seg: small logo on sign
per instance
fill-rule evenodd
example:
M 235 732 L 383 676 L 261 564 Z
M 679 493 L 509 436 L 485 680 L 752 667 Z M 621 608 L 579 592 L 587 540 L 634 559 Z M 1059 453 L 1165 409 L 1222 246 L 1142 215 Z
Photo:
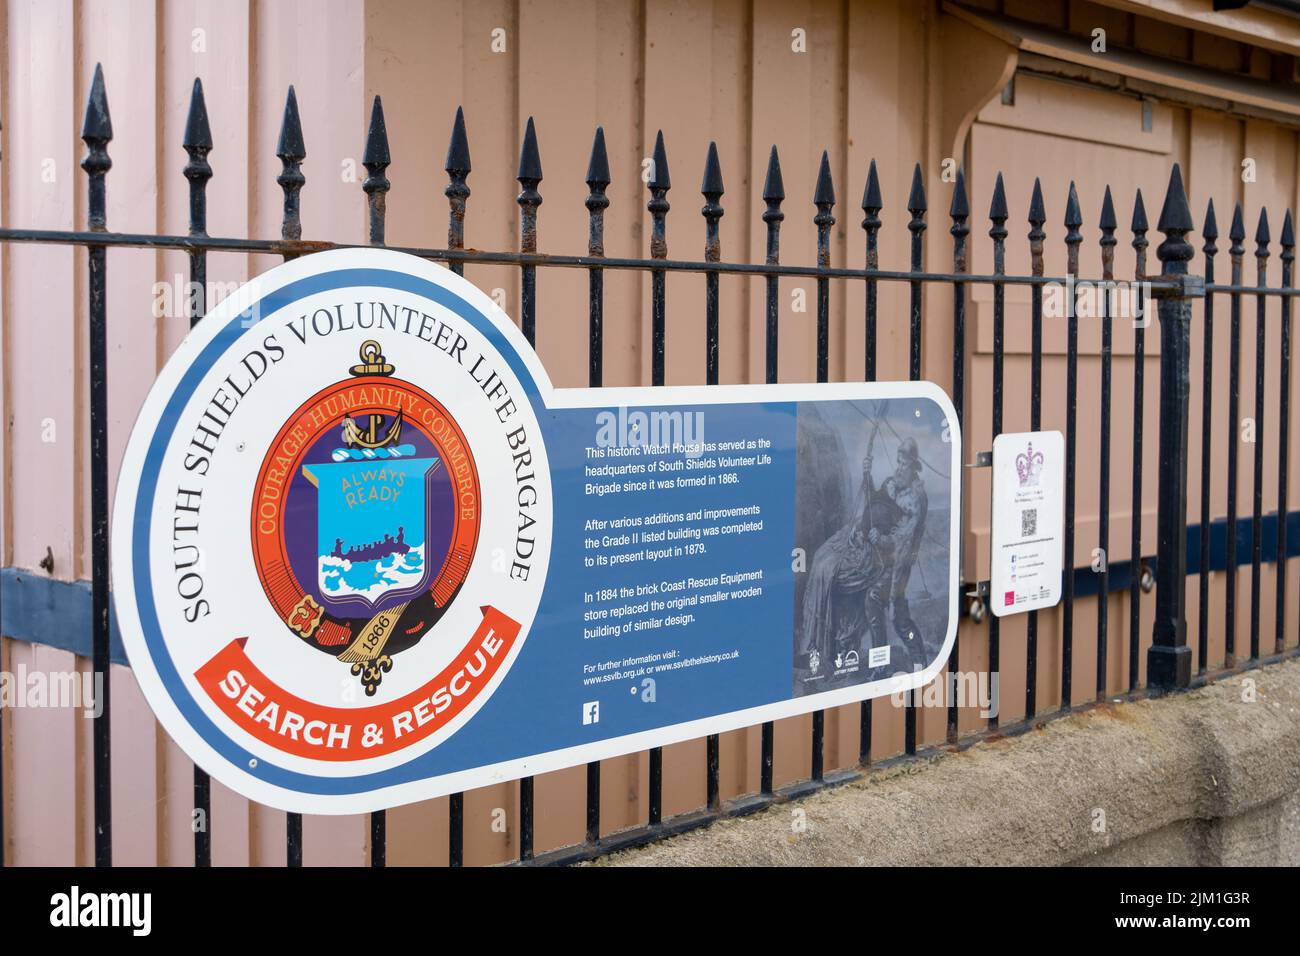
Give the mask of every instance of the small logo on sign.
M 1035 452 L 1031 441 L 1024 453 L 1017 456 L 1015 464 L 1020 487 L 1031 487 L 1038 486 L 1044 463 L 1044 456 L 1042 452 Z
M 1014 604 L 1015 596 L 1015 591 L 1007 591 L 1004 595 L 1004 606 L 1011 606 Z
M 583 725 L 590 725 L 599 723 L 600 713 L 600 707 L 599 702 L 587 702 L 582 705 L 582 721 Z
M 869 649 L 868 656 L 868 666 L 872 668 L 884 666 L 888 665 L 890 661 L 890 645 L 886 645 L 879 647 L 873 647 Z

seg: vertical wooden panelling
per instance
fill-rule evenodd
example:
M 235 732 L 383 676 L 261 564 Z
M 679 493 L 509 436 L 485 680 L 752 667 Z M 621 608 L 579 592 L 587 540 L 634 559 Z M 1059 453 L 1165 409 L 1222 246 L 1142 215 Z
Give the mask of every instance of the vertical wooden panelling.
M 386 232 L 389 245 L 446 246 L 448 205 L 443 192 L 448 181 L 443 168 L 454 111 L 461 102 L 464 48 L 460 43 L 437 44 L 434 37 L 463 35 L 462 4 L 456 0 L 431 4 L 420 0 L 372 0 L 366 4 L 365 100 L 382 95 L 393 165 L 386 172 L 393 185 L 387 208 Z M 388 865 L 416 865 L 447 860 L 448 803 L 445 798 L 397 808 L 387 813 Z M 471 134 L 471 156 L 479 170 L 486 159 L 474 138 L 476 116 L 466 117 Z M 478 173 L 470 175 L 469 221 L 477 214 Z M 437 46 L 439 56 L 428 55 Z
M 364 7 L 346 0 L 256 3 L 253 7 L 250 43 L 252 116 L 249 167 L 258 180 L 249 225 L 255 235 L 278 236 L 281 219 L 280 191 L 274 182 L 282 167 L 275 153 L 287 88 L 295 85 L 307 154 L 303 168 L 307 181 L 301 195 L 303 235 L 339 241 L 359 242 L 364 238 L 360 164 L 366 112 L 363 45 L 356 40 L 365 32 Z M 305 818 L 303 830 L 303 860 L 307 866 L 363 862 L 368 834 L 368 816 Z M 254 808 L 257 830 L 279 834 L 280 813 L 268 820 L 265 808 Z M 260 272 L 276 263 L 269 257 L 254 257 L 253 272 Z M 272 853 L 267 845 L 259 852 Z
M 12 566 L 12 454 L 11 411 L 12 351 L 9 347 L 10 285 L 7 279 L 10 255 L 8 243 L 0 246 L 0 565 Z M 7 5 L 0 5 L 0 104 L 7 118 L 9 114 L 7 93 L 10 85 L 9 61 L 9 13 Z M 9 178 L 4 170 L 0 168 L 0 222 L 9 225 L 8 210 Z M 9 145 L 7 124 L 0 119 L 0 163 L 8 156 Z M 0 864 L 4 861 L 4 847 L 0 844 Z M 3 748 L 3 729 L 0 727 L 0 748 Z M 0 771 L 3 770 L 3 755 L 0 753 Z M 5 807 L 0 793 L 0 811 Z
M 366 5 L 367 42 L 364 53 L 364 97 L 382 94 L 394 163 L 388 172 L 393 184 L 388 223 L 388 243 L 445 246 L 447 233 L 444 160 L 456 107 L 464 107 L 472 165 L 464 243 L 471 248 L 518 249 L 515 175 L 521 131 L 518 78 L 521 43 L 517 4 L 507 2 L 465 3 L 452 1 L 429 4 L 390 0 L 374 0 Z M 465 808 L 465 863 L 498 863 L 518 852 L 518 784 L 511 783 L 468 793 Z M 445 859 L 447 810 L 444 798 L 401 810 L 390 816 L 390 860 L 395 863 L 430 862 L 414 856 L 402 835 L 419 833 L 416 844 Z M 491 294 L 518 323 L 518 273 L 509 267 L 467 265 L 465 276 Z M 546 130 L 541 129 L 543 169 L 548 169 Z M 545 243 L 548 206 L 542 206 L 540 235 Z M 364 129 L 359 119 L 355 127 L 358 138 Z M 540 187 L 548 198 L 549 178 Z
M 463 61 L 458 84 L 465 111 L 474 170 L 469 181 L 472 190 L 466 222 L 466 246 L 473 248 L 519 249 L 516 171 L 524 121 L 518 109 L 518 68 L 520 47 L 526 40 L 519 31 L 517 3 L 496 1 L 463 4 L 461 41 Z M 518 855 L 519 784 L 512 782 L 467 793 L 465 801 L 465 863 L 471 865 L 500 862 Z M 508 313 L 519 323 L 519 270 L 503 267 L 467 265 L 465 276 L 500 300 Z M 447 112 L 447 130 L 454 109 Z M 504 832 L 497 823 L 504 818 Z
M 656 131 L 662 128 L 673 187 L 667 197 L 672 209 L 666 220 L 669 258 L 704 259 L 700 185 L 708 143 L 717 141 L 726 192 L 721 200 L 726 213 L 720 223 L 722 249 L 740 251 L 749 193 L 748 162 L 744 152 L 743 92 L 738 80 L 746 75 L 748 12 L 742 4 L 722 1 L 707 4 L 673 3 L 648 5 L 643 41 L 646 66 L 643 155 L 650 156 Z M 666 284 L 665 375 L 666 384 L 702 384 L 705 379 L 704 279 L 701 275 L 669 274 Z M 699 740 L 665 748 L 664 816 L 704 804 L 704 740 Z M 719 368 L 734 374 L 743 366 L 746 343 L 738 341 L 745 291 L 740 283 L 724 283 L 720 290 Z M 641 328 L 648 361 L 650 327 L 646 321 Z M 648 236 L 652 219 L 643 212 L 644 236 Z M 643 315 L 649 315 L 648 285 L 642 305 Z M 648 198 L 643 185 L 640 199 Z
M 595 128 L 602 125 L 615 162 L 606 221 L 606 254 L 639 255 L 630 227 L 638 221 L 643 200 L 639 169 L 625 160 L 637 143 L 641 102 L 635 82 L 622 85 L 605 83 L 606 70 L 620 71 L 637 62 L 636 4 L 571 0 L 560 4 L 541 0 L 519 4 L 519 119 L 534 117 L 545 178 L 540 187 L 545 202 L 539 211 L 538 242 L 541 252 L 583 252 L 587 246 L 586 170 Z M 586 386 L 588 373 L 587 275 L 578 270 L 540 270 L 537 291 L 537 347 L 554 385 Z M 535 815 L 535 848 L 538 852 L 582 841 L 585 830 L 585 767 L 541 776 L 536 783 L 536 806 L 548 809 Z M 605 324 L 606 383 L 630 372 L 627 352 L 638 324 L 630 276 L 606 273 L 605 315 L 614 320 Z M 636 763 L 623 759 L 603 763 L 602 804 L 608 804 L 607 792 L 617 797 L 612 821 L 602 816 L 604 827 L 628 825 L 639 808 L 628 799 L 629 773 L 636 773 Z M 553 95 L 557 87 L 567 91 L 563 98 Z
M 158 116 L 156 58 L 140 55 L 140 49 L 159 49 L 157 6 L 148 0 L 134 0 L 116 5 L 78 4 L 78 89 L 84 96 L 97 63 L 102 63 L 108 83 L 109 104 L 114 116 L 114 139 L 108 149 L 114 165 L 108 177 L 107 218 L 109 229 L 150 233 L 160 228 L 157 159 Z M 116 486 L 116 470 L 139 408 L 157 371 L 156 339 L 159 320 L 152 312 L 158 257 L 155 253 L 132 250 L 108 251 L 107 333 L 110 499 Z M 163 786 L 157 761 L 158 727 L 129 670 L 117 666 L 112 669 L 114 863 L 121 865 L 155 864 L 159 857 L 157 809 Z M 77 302 L 79 352 L 88 354 L 85 303 Z M 91 505 L 88 482 L 81 486 L 82 521 L 89 527 Z M 103 44 L 100 38 L 118 30 L 138 43 Z M 83 567 L 90 567 L 89 536 L 83 540 Z M 89 428 L 88 408 L 79 411 Z
M 26 707 L 5 711 L 6 747 L 6 785 L 10 790 L 10 802 L 6 816 L 6 836 L 10 843 L 13 864 L 84 865 L 93 862 L 93 847 L 89 846 L 88 760 L 80 759 L 78 746 L 89 739 L 90 722 L 78 710 L 50 707 Z M 77 658 L 65 651 L 18 641 L 8 641 L 7 665 L 14 674 L 67 674 L 77 670 Z
M 647 254 L 642 232 L 646 193 L 642 178 L 643 145 L 650 135 L 644 110 L 646 50 L 643 40 L 644 2 L 627 0 L 622 3 L 601 2 L 597 6 L 599 76 L 613 81 L 600 83 L 597 92 L 597 115 L 606 132 L 613 182 L 607 191 L 612 203 L 605 213 L 606 255 L 631 257 Z M 647 278 L 639 272 L 619 271 L 605 274 L 603 381 L 608 386 L 644 384 L 643 342 L 649 322 L 648 313 L 641 310 L 642 290 Z M 648 760 L 644 755 L 634 754 L 602 762 L 601 811 L 602 832 L 611 832 L 643 821 L 647 813 Z M 587 131 L 580 129 L 574 134 L 579 141 L 587 140 Z M 575 310 L 581 313 L 585 307 L 579 303 Z
M 53 574 L 66 580 L 81 576 L 78 479 L 84 462 L 79 453 L 78 399 L 85 394 L 77 346 L 84 310 L 79 307 L 77 273 L 84 269 L 85 255 L 66 247 L 15 246 L 8 251 L 6 328 L 9 454 L 23 466 L 10 468 L 11 522 L 7 525 L 9 561 L 33 569 L 49 552 L 53 557 Z M 9 4 L 7 14 L 8 47 L 5 86 L 5 135 L 6 223 L 54 229 L 75 229 L 79 151 L 75 136 L 85 91 L 77 88 L 73 2 Z M 5 781 L 12 794 L 6 826 L 14 863 L 26 860 L 68 864 L 85 862 L 84 765 L 78 755 L 78 717 L 59 709 L 6 711 Z M 15 669 L 67 672 L 76 667 L 72 654 L 11 642 L 8 664 Z
M 1278 285 L 1281 275 L 1280 242 L 1283 214 L 1295 189 L 1293 160 L 1295 144 L 1294 133 L 1270 123 L 1249 120 L 1244 123 L 1243 155 L 1237 165 L 1243 180 L 1242 191 L 1247 237 L 1245 263 L 1245 281 L 1252 285 L 1257 283 L 1256 234 L 1262 210 L 1267 210 L 1269 237 L 1266 279 L 1269 285 Z M 1280 379 L 1280 301 L 1270 296 L 1265 313 L 1265 413 L 1263 421 L 1256 423 L 1256 441 L 1262 449 L 1263 514 L 1277 510 L 1279 448 L 1277 438 L 1279 404 L 1276 397 Z M 1261 657 L 1271 655 L 1276 633 L 1275 592 L 1277 581 L 1275 564 L 1263 564 L 1261 571 L 1259 627 Z M 1252 345 L 1260 331 L 1257 316 L 1257 299 L 1250 297 L 1242 306 L 1249 319 L 1242 328 L 1250 331 Z M 1249 401 L 1244 414 L 1254 417 L 1254 354 L 1247 361 L 1251 369 Z M 1247 448 L 1252 463 L 1243 470 L 1254 493 L 1253 445 Z M 1247 175 L 1251 167 L 1242 168 L 1240 163 L 1250 161 L 1254 170 L 1253 183 Z
M 162 6 L 162 62 L 160 68 L 158 174 L 162 198 L 161 213 L 166 231 L 176 234 L 188 231 L 189 185 L 181 173 L 187 157 L 181 146 L 194 78 L 202 79 L 214 144 L 209 158 L 214 174 L 207 187 L 208 233 L 217 236 L 249 236 L 250 195 L 256 183 L 248 165 L 250 129 L 261 111 L 277 112 L 282 102 L 274 96 L 264 103 L 253 103 L 250 92 L 251 13 L 249 0 L 222 3 L 215 0 L 170 0 Z M 212 782 L 210 827 L 213 865 L 242 865 L 250 862 L 250 803 L 220 784 Z M 167 739 L 165 763 L 169 813 L 167 820 L 167 851 L 169 862 L 193 862 L 192 766 Z M 188 291 L 189 263 L 184 253 L 165 253 L 157 280 L 170 290 L 170 307 L 159 321 L 159 360 L 164 362 L 189 330 L 186 312 L 176 293 Z M 207 306 L 209 310 L 249 277 L 248 256 L 210 253 L 207 258 Z M 267 862 L 281 862 L 282 848 L 278 853 Z
M 82 260 L 69 247 L 14 247 L 9 250 L 9 306 L 5 343 L 12 354 L 7 365 L 12 422 L 9 433 L 11 453 L 24 467 L 11 469 L 12 522 L 8 528 L 13 564 L 33 570 L 51 549 L 55 576 L 69 580 L 81 575 L 78 512 L 77 396 L 85 390 L 77 386 L 77 320 L 85 313 L 77 308 L 75 271 Z M 3 160 L 8 194 L 7 221 L 35 228 L 68 229 L 78 226 L 75 215 L 80 152 L 72 132 L 78 128 L 85 90 L 78 87 L 74 68 L 74 6 L 71 2 L 10 3 L 8 10 L 9 43 L 5 125 L 8 148 Z
M 368 103 L 376 94 L 382 97 L 393 164 L 385 171 L 392 184 L 386 216 L 386 239 L 391 246 L 442 246 L 446 244 L 447 202 L 443 194 L 447 180 L 443 167 L 454 111 L 459 104 L 463 49 L 459 43 L 435 44 L 435 37 L 456 37 L 462 33 L 460 2 L 429 3 L 424 0 L 372 0 L 365 4 L 364 101 Z M 471 135 L 471 154 L 478 158 Z M 358 124 L 355 132 L 360 135 L 364 128 Z M 471 197 L 471 217 L 475 197 Z
M 253 35 L 251 0 L 168 0 L 163 5 L 163 59 L 161 69 L 159 170 L 163 217 L 169 232 L 187 231 L 189 184 L 180 173 L 187 159 L 181 144 L 194 78 L 202 79 L 214 144 L 209 158 L 214 174 L 207 187 L 208 233 L 215 236 L 279 235 L 250 230 L 253 188 L 260 186 L 260 194 L 278 200 L 274 178 L 258 183 L 261 167 L 254 170 L 249 165 L 251 129 L 263 113 L 273 114 L 277 123 L 284 92 L 259 91 L 266 101 L 254 102 L 250 81 Z M 208 253 L 209 309 L 250 275 L 246 255 Z M 164 322 L 159 347 L 164 361 L 189 329 L 182 309 L 176 309 Z M 160 280 L 175 286 L 177 275 L 188 281 L 187 256 L 180 253 L 165 255 Z
M 644 41 L 646 65 L 644 156 L 650 158 L 657 129 L 663 131 L 672 186 L 666 197 L 672 208 L 667 217 L 667 245 L 669 258 L 702 259 L 702 221 L 698 213 L 702 201 L 699 191 L 700 175 L 709 138 L 715 95 L 715 71 L 723 73 L 734 66 L 724 54 L 715 58 L 713 27 L 717 5 L 710 3 L 669 2 L 646 5 Z M 670 273 L 666 281 L 667 311 L 665 322 L 665 384 L 702 384 L 705 379 L 703 303 L 703 279 L 699 276 Z M 725 139 L 719 144 L 725 177 L 728 156 L 736 155 Z M 644 236 L 650 236 L 651 217 L 643 212 Z M 646 324 L 644 344 L 648 358 L 650 329 Z M 648 297 L 643 304 L 643 312 L 649 313 Z M 649 196 L 642 187 L 643 200 Z
M 755 0 L 753 4 L 750 122 L 750 176 L 755 198 L 761 193 L 770 145 L 779 149 L 786 199 L 782 207 L 785 217 L 781 227 L 781 261 L 786 264 L 814 262 L 816 245 L 811 199 L 819 152 L 812 136 L 810 103 L 813 51 L 819 37 L 810 37 L 810 4 L 806 2 L 779 3 L 772 0 Z M 781 279 L 778 302 L 778 381 L 811 381 L 815 376 L 815 293 L 812 281 L 804 278 Z M 802 717 L 778 722 L 775 731 L 773 780 L 775 787 L 808 775 L 810 718 Z M 750 381 L 764 381 L 765 302 L 757 283 L 750 300 Z M 762 262 L 765 249 L 764 230 L 751 229 L 747 262 Z
M 521 122 L 534 118 L 545 178 L 539 188 L 544 200 L 538 215 L 538 247 L 540 252 L 571 252 L 585 249 L 587 234 L 586 214 L 582 202 L 588 192 L 584 179 L 594 129 L 602 120 L 595 100 L 600 76 L 595 58 L 574 54 L 600 46 L 595 4 L 585 0 L 541 1 L 520 3 L 518 31 L 518 115 Z M 585 386 L 587 379 L 587 329 L 582 317 L 587 287 L 586 274 L 575 270 L 542 270 L 537 278 L 537 347 L 553 383 L 558 386 Z M 553 95 L 557 83 L 568 92 L 562 99 Z M 628 102 L 620 112 L 636 105 Z
M 900 1 L 872 4 L 851 4 L 847 12 L 847 58 L 845 168 L 837 177 L 837 227 L 844 250 L 843 264 L 861 269 L 865 245 L 861 204 L 869 162 L 876 160 L 884 204 L 880 234 L 880 268 L 905 271 L 909 266 L 910 238 L 906 205 L 914 164 L 922 158 L 927 117 L 925 56 L 926 28 L 915 4 Z M 907 324 L 908 288 L 896 282 L 878 283 L 877 376 L 879 380 L 906 379 L 908 372 L 909 332 Z M 849 283 L 842 290 L 843 310 L 841 375 L 848 380 L 861 380 L 865 373 L 865 291 L 860 283 Z M 883 698 L 872 705 L 872 757 L 880 758 L 903 750 L 903 716 L 895 698 Z M 848 725 L 837 763 L 848 764 L 856 760 L 858 738 L 857 705 L 841 710 Z
M 813 134 L 810 105 L 814 54 L 823 55 L 818 40 L 833 46 L 835 38 L 809 36 L 811 4 L 807 2 L 780 3 L 775 0 L 755 0 L 753 7 L 751 137 L 757 146 L 752 153 L 750 179 L 761 190 L 770 143 L 778 145 L 786 194 L 781 235 L 782 262 L 789 263 L 814 262 L 816 243 L 811 200 L 820 149 Z M 781 284 L 778 377 L 781 382 L 811 381 L 815 376 L 815 293 L 811 279 L 787 278 Z M 764 315 L 762 298 L 752 296 L 751 381 L 762 381 L 764 362 L 762 348 Z M 750 238 L 749 261 L 762 261 L 764 237 L 760 230 L 752 230 Z
M 1189 116 L 1191 134 L 1187 184 L 1197 226 L 1195 268 L 1202 273 L 1204 265 L 1202 230 L 1207 201 L 1213 198 L 1220 235 L 1215 258 L 1216 282 L 1230 281 L 1229 232 L 1235 203 L 1240 199 L 1241 120 L 1196 109 Z M 1230 318 L 1228 296 L 1218 295 L 1214 303 L 1214 353 L 1212 419 L 1212 439 L 1208 450 L 1200 446 L 1200 423 L 1204 413 L 1202 353 L 1194 347 L 1192 369 L 1194 422 L 1189 480 L 1189 500 L 1199 504 L 1201 490 L 1199 464 L 1201 455 L 1211 455 L 1211 515 L 1218 517 L 1227 513 L 1227 455 L 1240 452 L 1240 442 L 1228 442 L 1227 403 L 1229 376 Z M 1212 572 L 1209 589 L 1210 623 L 1207 644 L 1207 658 L 1210 667 L 1223 666 L 1225 650 L 1223 619 L 1226 573 Z M 1204 307 L 1198 304 L 1193 313 L 1193 342 L 1204 342 Z M 1199 614 L 1199 591 L 1189 579 L 1188 621 L 1196 621 Z M 1189 643 L 1195 648 L 1200 641 L 1192 641 L 1189 630 Z
M 519 249 L 517 194 L 520 188 L 515 178 L 525 117 L 519 113 L 518 67 L 520 46 L 528 41 L 519 31 L 517 4 L 503 0 L 484 2 L 464 2 L 461 15 L 462 70 L 456 82 L 460 92 L 457 100 L 464 105 L 474 171 L 468 180 L 472 191 L 465 226 L 467 248 Z M 507 313 L 519 323 L 519 270 L 506 267 L 466 265 L 465 276 L 498 299 Z M 475 813 L 483 821 L 517 789 L 516 785 L 500 788 L 499 796 L 475 808 L 466 803 L 467 825 Z M 447 110 L 442 128 L 449 131 L 454 108 Z M 545 196 L 548 184 L 540 186 Z
M 249 223 L 258 235 L 279 235 L 280 217 L 279 188 L 273 184 L 282 167 L 275 154 L 287 87 L 295 85 L 308 155 L 303 167 L 307 181 L 302 193 L 303 234 L 338 241 L 361 241 L 364 237 L 359 171 L 368 108 L 362 76 L 363 48 L 356 38 L 364 36 L 365 22 L 362 6 L 343 0 L 268 2 L 260 0 L 253 7 L 250 60 L 252 69 L 250 97 L 255 104 L 250 169 L 258 178 L 258 199 Z
M 11 312 L 10 305 L 8 275 L 9 253 L 8 244 L 0 244 L 0 566 L 12 565 L 12 544 L 11 533 L 12 513 L 11 396 L 11 353 L 7 329 Z M 11 773 L 10 723 L 0 712 L 0 821 L 11 820 L 11 803 L 5 781 Z M 7 6 L 0 6 L 0 108 L 8 117 L 9 57 L 9 15 Z M 9 225 L 7 215 L 9 186 L 7 174 L 0 168 L 0 224 Z M 7 865 L 11 854 L 11 829 L 0 824 L 0 866 Z M 0 635 L 0 670 L 7 670 L 9 641 Z M 0 163 L 8 154 L 7 131 L 0 120 Z

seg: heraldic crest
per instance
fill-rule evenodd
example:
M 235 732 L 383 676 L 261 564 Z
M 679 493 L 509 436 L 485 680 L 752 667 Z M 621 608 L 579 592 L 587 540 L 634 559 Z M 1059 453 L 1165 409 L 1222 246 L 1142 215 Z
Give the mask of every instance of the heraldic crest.
M 282 426 L 265 457 L 254 491 L 251 534 L 257 571 L 267 598 L 294 638 L 348 665 L 367 695 L 374 695 L 397 655 L 418 643 L 445 612 L 468 574 L 479 532 L 479 479 L 465 435 L 444 406 L 423 390 L 398 378 L 377 341 L 366 340 L 347 377 L 309 397 Z

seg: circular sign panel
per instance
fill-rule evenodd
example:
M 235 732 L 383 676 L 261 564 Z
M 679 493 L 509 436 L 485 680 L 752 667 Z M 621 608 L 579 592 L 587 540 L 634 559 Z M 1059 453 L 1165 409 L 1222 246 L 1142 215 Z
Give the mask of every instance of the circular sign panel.
M 535 408 L 543 375 L 518 331 L 488 298 L 463 279 L 422 259 L 368 248 L 320 253 L 274 268 L 213 309 L 176 351 L 149 394 L 131 436 L 121 471 L 113 516 L 112 585 L 122 635 L 136 678 L 167 731 L 197 763 L 232 788 L 264 803 L 299 812 L 354 813 L 417 799 L 420 776 L 410 763 L 456 732 L 490 698 L 522 648 L 541 596 L 550 548 L 551 478 Z

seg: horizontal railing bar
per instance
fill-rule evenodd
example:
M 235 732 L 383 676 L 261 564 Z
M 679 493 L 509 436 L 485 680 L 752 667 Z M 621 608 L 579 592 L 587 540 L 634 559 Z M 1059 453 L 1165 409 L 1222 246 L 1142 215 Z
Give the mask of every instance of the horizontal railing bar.
M 1300 293 L 1300 288 L 1272 287 L 1255 285 L 1206 283 L 1204 287 L 1205 294 L 1216 293 L 1240 293 L 1254 295 L 1263 294 L 1269 296 L 1294 297 Z
M 495 252 L 414 247 L 388 246 L 384 248 L 428 259 L 500 265 L 529 265 L 585 269 L 594 268 L 764 275 L 958 283 L 971 285 L 988 284 L 1039 286 L 1066 284 L 1068 277 L 874 270 L 780 264 L 732 263 L 685 260 L 624 258 L 532 253 Z M 293 256 L 336 249 L 368 248 L 362 244 L 304 240 L 267 240 L 83 231 L 25 230 L 0 228 L 0 241 L 104 246 L 219 251 L 238 253 L 264 253 Z M 1152 277 L 1142 281 L 1155 291 L 1181 290 L 1181 284 Z M 1075 286 L 1085 283 L 1100 285 L 1103 280 L 1074 277 Z M 1298 290 L 1266 290 L 1274 294 L 1296 294 Z
M 67 581 L 49 577 L 45 572 L 4 565 L 0 569 L 0 632 L 15 639 L 49 646 L 89 657 L 89 649 L 90 581 L 83 579 Z M 1211 571 L 1223 571 L 1226 566 L 1227 518 L 1215 518 L 1211 525 Z M 1100 575 L 1088 564 L 1074 566 L 1076 596 L 1096 596 Z M 1264 541 L 1261 558 L 1266 565 L 1276 563 L 1276 511 L 1263 516 Z M 1202 525 L 1187 525 L 1187 575 L 1199 574 L 1199 553 Z M 1287 512 L 1287 558 L 1300 557 L 1300 509 Z M 1237 517 L 1239 547 L 1235 555 L 1236 567 L 1250 566 L 1252 558 L 1245 546 L 1250 534 L 1251 517 Z M 1132 566 L 1130 560 L 1111 561 L 1111 592 L 1128 589 Z M 113 614 L 111 618 L 111 661 L 116 664 L 128 664 Z M 1153 572 L 1158 565 L 1155 553 L 1142 556 L 1139 565 L 1145 563 Z M 962 580 L 960 590 L 963 595 L 979 582 Z M 961 614 L 968 613 L 963 603 Z

